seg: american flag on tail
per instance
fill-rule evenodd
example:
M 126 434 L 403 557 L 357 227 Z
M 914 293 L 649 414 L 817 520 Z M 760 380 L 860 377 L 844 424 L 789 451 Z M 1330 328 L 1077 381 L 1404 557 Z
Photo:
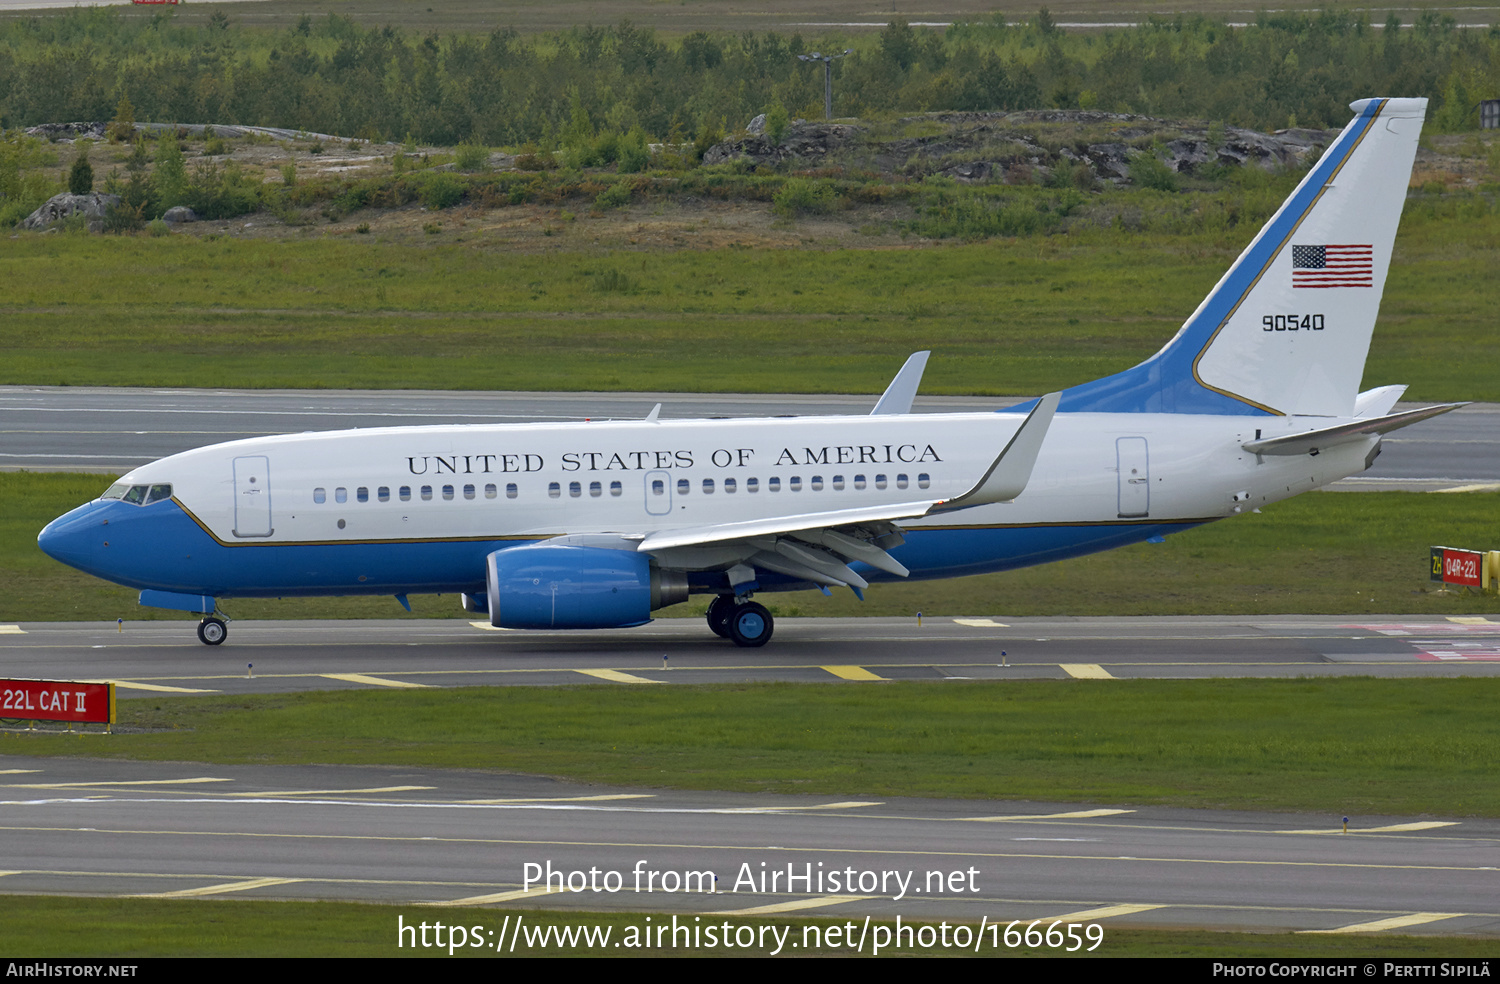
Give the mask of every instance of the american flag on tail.
M 1373 260 L 1372 246 L 1368 244 L 1328 244 L 1324 245 L 1293 245 L 1293 261 L 1292 284 L 1293 288 L 1372 287 Z

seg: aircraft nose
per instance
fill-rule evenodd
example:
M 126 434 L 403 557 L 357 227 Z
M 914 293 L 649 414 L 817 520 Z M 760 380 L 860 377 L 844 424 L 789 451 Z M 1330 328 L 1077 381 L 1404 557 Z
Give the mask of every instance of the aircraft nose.
M 105 520 L 97 503 L 89 503 L 71 511 L 48 524 L 38 535 L 38 547 L 50 557 L 75 568 L 87 569 L 94 566 L 91 561 L 107 540 Z

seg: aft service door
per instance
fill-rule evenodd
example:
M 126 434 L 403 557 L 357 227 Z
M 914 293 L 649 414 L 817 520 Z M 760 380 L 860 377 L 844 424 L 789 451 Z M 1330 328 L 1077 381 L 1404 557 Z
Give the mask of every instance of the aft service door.
M 648 514 L 660 516 L 669 514 L 672 509 L 671 475 L 665 471 L 652 471 L 645 474 L 645 507 Z
M 266 537 L 272 535 L 268 458 L 264 456 L 245 456 L 235 458 L 233 462 L 234 476 L 234 536 L 243 538 Z
M 1147 440 L 1143 437 L 1122 437 L 1117 440 L 1118 492 L 1118 517 L 1123 518 L 1148 517 L 1150 487 Z

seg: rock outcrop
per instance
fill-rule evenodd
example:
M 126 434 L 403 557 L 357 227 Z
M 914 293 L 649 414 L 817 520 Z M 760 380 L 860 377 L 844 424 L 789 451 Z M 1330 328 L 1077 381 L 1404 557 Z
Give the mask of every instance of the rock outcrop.
M 103 232 L 105 218 L 109 208 L 119 203 L 119 196 L 95 192 L 85 194 L 62 193 L 51 198 L 20 223 L 21 228 L 32 230 L 46 230 L 74 215 L 83 215 L 90 232 Z

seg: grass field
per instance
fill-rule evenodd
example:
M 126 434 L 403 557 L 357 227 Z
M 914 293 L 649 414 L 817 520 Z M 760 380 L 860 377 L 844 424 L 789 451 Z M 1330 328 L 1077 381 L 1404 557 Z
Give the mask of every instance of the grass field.
M 527 255 L 475 242 L 434 246 L 376 242 L 342 233 L 303 241 L 24 235 L 1 253 L 0 383 L 66 385 L 831 392 L 879 392 L 911 350 L 933 349 L 925 393 L 1031 394 L 1075 384 L 1127 368 L 1164 345 L 1241 249 L 1249 232 L 1180 234 L 1085 229 L 1063 235 L 929 248 L 758 250 L 734 247 L 643 252 L 588 246 L 589 231 L 580 227 L 563 253 Z M 1500 336 L 1493 331 L 1492 299 L 1500 282 L 1500 214 L 1423 216 L 1406 218 L 1367 366 L 1365 386 L 1407 382 L 1418 400 L 1500 400 Z
M 1437 616 L 1500 611 L 1497 596 L 1435 591 L 1426 574 L 1430 545 L 1496 549 L 1494 521 L 1500 494 L 1313 493 L 1271 506 L 1260 514 L 1249 514 L 1169 536 L 1163 544 L 1141 544 L 1060 563 L 1003 573 L 951 580 L 874 585 L 863 603 L 844 590 L 827 597 L 813 591 L 760 596 L 778 616 L 939 615 L 1123 615 L 1317 613 L 1404 613 Z M 135 591 L 106 583 L 49 559 L 36 546 L 36 535 L 49 520 L 98 495 L 112 480 L 104 475 L 0 473 L 0 567 L 12 580 L 0 605 L 0 621 L 154 619 L 188 616 L 137 606 Z M 389 597 L 226 601 L 226 608 L 237 618 L 334 618 L 457 617 L 458 598 L 414 594 L 412 617 Z M 696 596 L 691 602 L 660 611 L 660 616 L 699 616 L 708 599 Z
M 437 768 L 470 768 L 562 776 L 577 781 L 652 787 L 882 796 L 921 796 L 1285 811 L 1337 816 L 1500 816 L 1500 788 L 1493 780 L 1493 764 L 1500 751 L 1500 722 L 1492 713 L 1500 682 L 1492 678 L 1306 680 L 917 682 L 639 687 L 486 688 L 320 692 L 239 697 L 162 697 L 120 702 L 119 725 L 144 731 L 81 744 L 75 735 L 0 734 L 0 754 L 52 754 L 145 760 L 277 764 L 373 764 Z

